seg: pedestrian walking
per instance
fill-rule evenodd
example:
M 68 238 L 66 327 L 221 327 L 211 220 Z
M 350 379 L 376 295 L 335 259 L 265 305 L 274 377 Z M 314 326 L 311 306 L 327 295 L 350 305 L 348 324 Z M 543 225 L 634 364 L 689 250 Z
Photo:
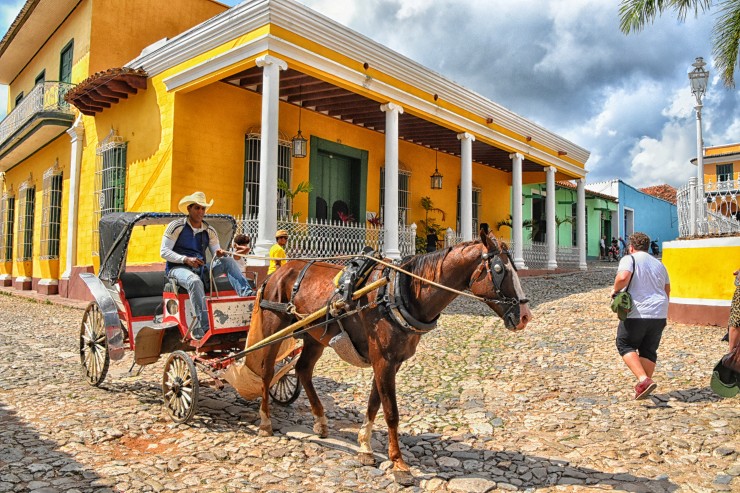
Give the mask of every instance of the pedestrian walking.
M 619 240 L 620 248 L 620 258 L 627 254 L 627 246 L 625 240 L 620 235 L 618 239 Z
M 612 298 L 619 292 L 627 288 L 632 297 L 633 307 L 626 320 L 620 322 L 617 330 L 616 343 L 618 351 L 624 362 L 639 381 L 635 386 L 635 400 L 646 399 L 657 386 L 652 378 L 657 360 L 657 352 L 666 323 L 670 291 L 669 276 L 664 265 L 648 253 L 650 238 L 644 233 L 637 232 L 629 236 L 628 251 L 629 255 L 623 257 L 619 264 L 611 294 Z
M 602 235 L 602 236 L 599 243 L 600 247 L 600 258 L 598 259 L 602 260 L 606 258 L 606 247 L 605 236 Z

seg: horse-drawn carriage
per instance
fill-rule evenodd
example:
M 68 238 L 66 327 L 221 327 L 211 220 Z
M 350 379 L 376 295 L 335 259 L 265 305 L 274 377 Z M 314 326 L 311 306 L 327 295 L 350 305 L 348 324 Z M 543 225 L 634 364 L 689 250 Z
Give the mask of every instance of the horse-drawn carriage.
M 165 410 L 176 423 L 191 420 L 197 409 L 199 389 L 198 370 L 212 378 L 218 387 L 223 387 L 222 378 L 233 384 L 243 397 L 253 398 L 261 394 L 261 380 L 235 361 L 237 356 L 245 349 L 255 297 L 239 297 L 226 277 L 217 277 L 205 286 L 210 329 L 200 341 L 191 337 L 188 326 L 194 315 L 187 291 L 165 276 L 164 270 L 148 271 L 131 271 L 126 268 L 127 253 L 133 234 L 135 239 L 139 229 L 154 225 L 165 225 L 182 215 L 165 213 L 114 213 L 103 216 L 99 225 L 101 263 L 98 275 L 80 274 L 95 300 L 88 305 L 83 315 L 79 337 L 80 360 L 88 383 L 96 387 L 104 381 L 111 361 L 121 360 L 127 351 L 133 352 L 132 371 L 135 365 L 145 366 L 157 362 L 162 355 L 169 354 L 164 366 L 162 388 Z M 300 350 L 292 339 L 281 344 L 280 355 L 269 392 L 274 401 L 283 405 L 293 403 L 301 391 L 294 369 Z M 230 245 L 236 228 L 234 217 L 227 215 L 207 215 L 204 220 L 216 229 L 221 245 Z
M 298 397 L 300 378 L 314 417 L 314 431 L 323 438 L 329 434 L 328 421 L 312 381 L 315 365 L 329 345 L 349 364 L 373 368 L 373 381 L 365 417 L 358 434 L 359 460 L 364 464 L 375 463 L 371 440 L 373 424 L 381 405 L 388 428 L 388 452 L 397 481 L 406 485 L 414 481 L 399 449 L 395 376 L 404 361 L 413 356 L 422 335 L 435 328 L 442 310 L 459 295 L 468 296 L 487 304 L 511 331 L 524 329 L 532 316 L 506 245 L 490 234 L 443 250 L 407 259 L 399 264 L 363 253 L 345 266 L 308 259 L 290 259 L 264 282 L 256 297 L 239 298 L 230 287 L 216 285 L 207 301 L 211 323 L 210 331 L 199 342 L 190 338 L 187 328 L 189 301 L 176 285 L 164 288 L 164 273 L 126 273 L 125 260 L 131 233 L 135 225 L 166 224 L 178 215 L 149 213 L 139 214 L 122 213 L 106 215 L 100 223 L 101 261 L 100 276 L 84 275 L 84 279 L 96 299 L 86 310 L 80 333 L 80 356 L 89 384 L 96 385 L 103 381 L 110 360 L 120 359 L 127 349 L 134 351 L 134 362 L 142 365 L 154 363 L 163 353 L 171 353 L 165 364 L 162 389 L 167 412 L 176 422 L 185 422 L 196 412 L 198 389 L 196 367 L 219 382 L 222 376 L 244 397 L 261 397 L 259 435 L 272 435 L 269 400 L 287 405 Z M 221 245 L 228 245 L 236 225 L 232 217 L 211 215 L 205 218 L 219 233 Z M 293 345 L 297 337 L 304 342 L 298 350 Z

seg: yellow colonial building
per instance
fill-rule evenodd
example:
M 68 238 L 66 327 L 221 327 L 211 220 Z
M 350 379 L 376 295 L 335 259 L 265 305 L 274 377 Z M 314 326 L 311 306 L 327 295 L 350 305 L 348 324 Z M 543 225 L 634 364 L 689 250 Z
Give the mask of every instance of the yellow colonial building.
M 391 50 L 291 0 L 254 0 L 230 8 L 210 0 L 128 0 L 123 11 L 118 0 L 28 0 L 0 44 L 0 82 L 9 86 L 8 116 L 0 123 L 0 283 L 75 297 L 78 272 L 94 270 L 98 263 L 97 220 L 111 211 L 174 211 L 180 198 L 199 189 L 216 200 L 210 212 L 242 215 L 254 222 L 255 254 L 267 253 L 280 220 L 381 222 L 386 256 L 397 257 L 408 251 L 408 229 L 429 220 L 429 203 L 446 214 L 435 217 L 439 227 L 452 229 L 461 240 L 473 239 L 481 222 L 495 224 L 513 215 L 514 259 L 523 267 L 521 228 L 522 184 L 547 182 L 554 216 L 555 181 L 577 180 L 582 263 L 585 269 L 584 188 L 586 150 Z M 157 263 L 161 230 L 152 229 L 130 251 L 129 263 Z M 312 184 L 310 193 L 292 193 L 302 181 Z

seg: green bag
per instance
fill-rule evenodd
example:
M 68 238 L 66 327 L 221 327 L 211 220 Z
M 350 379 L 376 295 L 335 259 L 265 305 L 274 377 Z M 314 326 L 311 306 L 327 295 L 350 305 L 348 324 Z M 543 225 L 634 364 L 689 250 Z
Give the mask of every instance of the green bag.
M 633 267 L 633 272 L 629 282 L 625 290 L 620 292 L 615 295 L 611 303 L 611 310 L 617 314 L 619 320 L 624 321 L 632 310 L 633 308 L 633 299 L 628 291 L 632 280 L 636 271 L 636 264 L 633 256 L 632 255 Z
M 627 318 L 633 307 L 633 301 L 631 296 L 629 292 L 625 291 L 618 293 L 613 299 L 611 305 L 611 310 L 616 313 L 619 319 L 623 321 Z

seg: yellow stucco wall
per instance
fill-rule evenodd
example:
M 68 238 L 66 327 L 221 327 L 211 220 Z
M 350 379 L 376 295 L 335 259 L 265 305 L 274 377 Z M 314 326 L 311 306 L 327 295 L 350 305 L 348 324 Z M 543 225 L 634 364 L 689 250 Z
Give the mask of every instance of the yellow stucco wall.
M 664 243 L 662 259 L 669 273 L 671 284 L 671 299 L 676 303 L 678 299 L 695 300 L 708 304 L 729 304 L 734 292 L 734 288 L 732 272 L 740 268 L 740 237 L 731 237 L 727 238 L 710 238 L 698 240 L 678 240 Z
M 45 69 L 45 81 L 58 81 L 60 74 L 60 53 L 70 40 L 74 40 L 72 83 L 79 82 L 88 76 L 87 71 L 78 69 L 82 66 L 87 67 L 85 60 L 90 52 L 90 22 L 91 0 L 84 0 L 77 6 L 64 23 L 53 33 L 39 33 L 39 36 L 50 37 L 44 45 L 9 86 L 8 110 L 13 109 L 16 96 L 22 91 L 27 95 L 33 88 L 36 77 Z
M 57 279 L 59 275 L 59 265 L 66 260 L 66 221 L 68 206 L 67 199 L 69 191 L 69 137 L 65 133 L 27 159 L 22 166 L 15 167 L 6 173 L 6 190 L 12 190 L 15 198 L 15 213 L 13 237 L 13 258 L 18 259 L 22 241 L 18 234 L 19 218 L 23 215 L 19 209 L 20 197 L 18 191 L 21 185 L 27 181 L 35 188 L 33 242 L 33 260 L 24 262 L 0 263 L 0 274 L 11 274 L 15 277 L 22 276 L 50 279 Z M 52 167 L 56 162 L 63 175 L 62 204 L 62 216 L 63 225 L 61 231 L 60 258 L 56 260 L 40 260 L 41 252 L 43 199 L 43 173 Z
M 204 21 L 226 10 L 227 6 L 211 0 L 178 0 L 175 4 L 156 0 L 94 0 L 92 10 L 92 21 L 91 36 L 92 54 L 90 64 L 91 73 L 121 66 L 138 56 L 143 48 L 163 38 L 171 38 Z
M 244 169 L 244 136 L 251 127 L 260 127 L 261 95 L 222 84 L 216 83 L 188 93 L 176 95 L 172 196 L 173 211 L 180 197 L 198 189 L 215 199 L 211 212 L 238 214 L 242 212 Z M 457 202 L 457 187 L 460 182 L 460 159 L 442 152 L 437 155 L 439 171 L 444 177 L 444 190 L 430 190 L 430 177 L 434 169 L 435 154 L 434 150 L 404 141 L 399 141 L 399 159 L 410 172 L 411 208 L 409 222 L 417 222 L 425 216 L 420 204 L 421 197 L 430 196 L 435 206 L 445 211 L 447 219 L 436 218 L 437 222 L 455 229 Z M 385 138 L 382 133 L 346 123 L 319 113 L 303 110 L 301 116 L 302 131 L 307 138 L 313 136 L 368 152 L 367 210 L 377 212 L 379 208 L 380 168 L 384 166 Z M 481 221 L 494 224 L 509 214 L 509 174 L 473 163 L 473 184 L 482 191 Z M 280 102 L 280 132 L 288 138 L 296 133 L 298 128 L 298 110 L 296 106 Z M 294 159 L 292 183 L 308 180 L 308 159 Z M 301 194 L 293 206 L 305 219 L 308 211 L 307 194 Z

